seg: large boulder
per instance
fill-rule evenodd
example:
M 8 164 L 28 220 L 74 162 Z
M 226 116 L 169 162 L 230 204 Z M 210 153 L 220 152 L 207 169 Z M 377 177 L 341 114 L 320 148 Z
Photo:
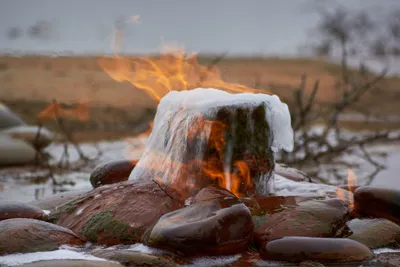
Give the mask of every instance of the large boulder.
M 216 196 L 222 195 L 222 197 L 210 198 L 210 193 L 202 193 L 202 191 L 207 191 L 210 189 L 205 187 L 199 194 L 209 197 L 201 199 L 200 196 L 195 203 L 187 207 L 163 215 L 145 237 L 143 241 L 149 246 L 169 250 L 187 255 L 220 255 L 240 253 L 246 251 L 252 239 L 254 226 L 252 221 L 250 212 L 246 206 L 238 199 L 233 195 L 225 196 L 226 190 L 221 194 L 217 193 Z M 211 188 L 211 192 L 216 192 L 215 188 Z
M 255 240 L 260 247 L 271 241 L 282 237 L 289 236 L 318 237 L 333 237 L 337 235 L 339 230 L 343 229 L 349 217 L 349 209 L 347 204 L 343 201 L 339 199 L 330 199 L 328 200 L 313 200 L 301 202 L 296 205 L 283 208 L 281 212 L 270 214 L 266 213 L 262 215 L 253 215 L 253 220 L 255 224 Z
M 0 132 L 0 166 L 21 165 L 30 164 L 35 162 L 36 156 L 36 152 L 34 148 L 29 144 L 22 140 L 14 139 L 8 135 Z
M 0 221 L 8 219 L 17 218 L 26 218 L 42 220 L 44 219 L 44 212 L 40 208 L 24 203 L 12 201 L 5 201 L 0 203 Z
M 188 197 L 194 196 L 201 189 L 212 184 L 216 184 L 233 192 L 236 196 L 265 195 L 271 192 L 270 183 L 274 168 L 274 152 L 281 148 L 291 151 L 293 144 L 293 134 L 290 123 L 290 115 L 286 104 L 282 103 L 277 96 L 273 96 L 261 94 L 230 94 L 226 92 L 213 89 L 198 88 L 194 90 L 168 93 L 160 102 L 154 122 L 154 127 L 148 141 L 147 147 L 137 165 L 130 175 L 130 180 L 144 180 L 155 179 L 166 186 L 176 188 Z
M 102 185 L 116 183 L 128 180 L 130 174 L 133 169 L 137 164 L 137 160 L 117 160 L 115 161 L 111 161 L 103 163 L 96 166 L 91 174 L 90 179 L 92 185 L 94 189 Z
M 25 219 L 20 218 L 16 219 L 11 219 L 0 221 L 0 255 L 16 253 L 24 253 L 40 251 L 56 250 L 62 245 L 75 245 L 79 246 L 84 244 L 85 240 L 78 236 L 70 230 L 47 222 L 31 219 Z
M 101 186 L 63 205 L 56 208 L 49 216 L 49 220 L 67 228 L 71 229 L 75 232 L 85 237 L 90 241 L 94 243 L 109 245 L 122 244 L 130 244 L 140 242 L 144 233 L 163 215 L 182 207 L 183 203 L 173 191 L 165 189 L 153 181 L 141 182 L 127 181 L 121 183 Z
M 22 140 L 30 144 L 34 147 L 39 150 L 44 148 L 48 146 L 52 142 L 53 142 L 55 138 L 54 134 L 45 128 L 36 126 L 20 125 L 21 126 L 16 126 L 5 129 L 1 131 L 1 132 L 10 136 L 15 139 Z

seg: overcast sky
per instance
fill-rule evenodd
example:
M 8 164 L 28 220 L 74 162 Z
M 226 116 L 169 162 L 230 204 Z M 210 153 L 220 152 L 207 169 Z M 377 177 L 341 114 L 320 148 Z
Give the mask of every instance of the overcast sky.
M 159 51 L 162 37 L 166 42 L 174 41 L 183 44 L 188 51 L 209 52 L 217 53 L 224 52 L 234 53 L 296 54 L 299 46 L 307 42 L 310 37 L 310 30 L 316 23 L 318 16 L 310 10 L 310 3 L 315 0 L 179 0 L 34 0 L 0 0 L 0 51 L 8 50 L 58 53 L 66 51 L 77 53 L 87 53 L 110 52 L 110 46 L 113 26 L 118 18 L 128 18 L 134 15 L 141 15 L 141 24 L 127 24 L 124 52 L 138 52 Z M 354 8 L 372 7 L 379 9 L 389 9 L 394 6 L 400 6 L 400 0 L 337 0 L 345 5 Z M 51 22 L 51 31 L 47 39 L 30 38 L 27 32 L 29 28 L 40 20 Z M 20 38 L 8 39 L 8 31 L 14 27 L 22 30 Z

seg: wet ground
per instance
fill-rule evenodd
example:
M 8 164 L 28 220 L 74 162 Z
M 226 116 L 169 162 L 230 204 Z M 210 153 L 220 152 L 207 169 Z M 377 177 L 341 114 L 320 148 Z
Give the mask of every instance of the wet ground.
M 28 202 L 46 197 L 59 192 L 88 190 L 92 189 L 89 179 L 90 174 L 96 164 L 110 160 L 125 159 L 139 159 L 141 154 L 144 149 L 146 137 L 126 139 L 119 141 L 108 141 L 95 144 L 81 144 L 80 146 L 86 156 L 96 159 L 85 163 L 78 164 L 79 155 L 73 147 L 69 147 L 69 158 L 71 166 L 80 165 L 76 170 L 60 171 L 56 171 L 53 176 L 57 184 L 55 186 L 53 181 L 49 175 L 49 170 L 45 169 L 40 169 L 32 166 L 26 167 L 13 167 L 0 170 L 0 200 L 12 200 Z M 371 183 L 371 185 L 375 186 L 400 189 L 400 184 L 398 176 L 400 172 L 400 144 L 395 145 L 384 145 L 373 148 L 374 150 L 385 152 L 389 155 L 382 162 L 387 168 L 379 173 Z M 309 187 L 305 187 L 304 190 L 296 184 L 292 185 L 289 180 L 285 180 L 277 179 L 276 184 L 277 189 L 282 194 L 309 194 Z M 46 149 L 54 158 L 53 162 L 58 162 L 62 155 L 64 150 L 63 144 L 53 144 Z M 358 180 L 359 185 L 363 185 L 369 181 Z M 319 185 L 314 185 L 316 193 Z

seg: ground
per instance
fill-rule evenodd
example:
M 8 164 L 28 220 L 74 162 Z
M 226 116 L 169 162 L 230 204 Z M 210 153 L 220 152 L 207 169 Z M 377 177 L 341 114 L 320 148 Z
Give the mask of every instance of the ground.
M 64 103 L 73 104 L 82 101 L 89 101 L 90 115 L 89 121 L 82 122 L 75 120 L 65 122 L 73 131 L 76 139 L 80 141 L 95 141 L 101 139 L 114 139 L 134 134 L 145 130 L 148 122 L 153 118 L 157 104 L 150 97 L 127 82 L 121 83 L 115 81 L 98 66 L 98 57 L 76 57 L 64 56 L 60 57 L 28 56 L 15 57 L 9 56 L 0 56 L 0 99 L 29 123 L 37 123 L 36 115 L 48 105 L 53 99 Z M 304 73 L 308 77 L 307 86 L 309 92 L 316 79 L 320 80 L 320 88 L 318 96 L 318 100 L 322 102 L 332 102 L 335 98 L 335 76 L 340 75 L 340 67 L 322 60 L 271 58 L 225 58 L 218 65 L 225 81 L 239 83 L 269 91 L 278 94 L 282 99 L 290 101 L 293 91 L 300 83 L 300 78 Z M 400 99 L 400 77 L 388 77 L 381 83 L 380 90 L 365 96 L 359 107 L 367 107 L 370 112 L 378 111 L 382 115 L 398 115 L 400 110 L 398 103 Z M 377 122 L 368 124 L 352 122 L 343 124 L 355 128 L 376 127 Z M 394 123 L 378 123 L 382 126 L 394 128 L 400 128 L 400 122 Z M 58 130 L 56 123 L 48 120 L 44 125 L 53 130 Z M 200 62 L 206 65 L 212 61 L 214 57 L 199 57 Z

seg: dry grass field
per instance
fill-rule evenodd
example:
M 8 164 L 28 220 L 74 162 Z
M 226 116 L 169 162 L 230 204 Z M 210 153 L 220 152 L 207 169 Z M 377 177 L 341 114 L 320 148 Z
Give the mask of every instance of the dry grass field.
M 135 88 L 128 82 L 119 83 L 115 81 L 99 67 L 98 58 L 93 56 L 78 57 L 60 56 L 56 57 L 36 56 L 24 56 L 20 57 L 6 56 L 0 56 L 0 99 L 30 123 L 35 123 L 37 114 L 54 99 L 60 102 L 72 104 L 88 100 L 91 118 L 89 122 L 75 122 L 71 124 L 79 139 L 85 140 L 110 138 L 131 133 L 137 125 L 141 125 L 152 118 L 157 104 L 144 92 Z M 290 99 L 293 89 L 299 85 L 301 75 L 306 74 L 308 78 L 307 87 L 310 91 L 316 79 L 320 80 L 320 89 L 317 97 L 320 102 L 333 102 L 336 94 L 334 88 L 335 78 L 340 72 L 339 66 L 322 61 L 306 59 L 255 58 L 225 58 L 218 65 L 224 80 L 271 91 L 286 99 Z M 400 78 L 394 77 L 388 77 L 382 82 L 380 91 L 366 96 L 361 105 L 374 112 L 378 111 L 383 114 L 396 115 L 400 113 Z M 200 63 L 206 65 L 213 61 L 213 57 L 199 57 Z M 55 128 L 50 122 L 49 128 Z

